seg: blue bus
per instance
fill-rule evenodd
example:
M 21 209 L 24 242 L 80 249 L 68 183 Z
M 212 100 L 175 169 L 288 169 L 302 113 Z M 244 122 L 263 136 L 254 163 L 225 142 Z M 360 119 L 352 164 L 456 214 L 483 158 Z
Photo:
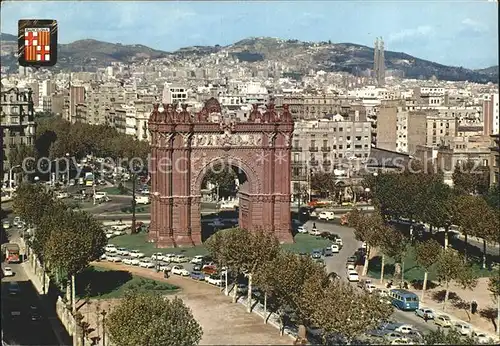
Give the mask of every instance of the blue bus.
M 401 289 L 391 289 L 389 293 L 389 297 L 391 300 L 392 305 L 401 310 L 408 311 L 413 311 L 419 308 L 419 299 L 417 295 L 407 290 Z

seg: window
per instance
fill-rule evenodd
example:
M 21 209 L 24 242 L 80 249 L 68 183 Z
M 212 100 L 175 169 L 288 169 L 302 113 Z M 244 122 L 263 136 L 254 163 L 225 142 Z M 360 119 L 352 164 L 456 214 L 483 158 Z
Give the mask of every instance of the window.
M 294 162 L 299 162 L 300 159 L 300 155 L 298 153 L 294 153 Z
M 340 151 L 341 150 L 343 149 L 343 145 L 339 145 L 338 147 Z
M 323 148 L 324 148 L 328 147 L 328 140 L 323 140 Z
M 311 148 L 314 148 L 315 146 L 315 140 L 311 140 L 310 144 Z
M 299 140 L 294 140 L 294 147 L 297 148 L 301 145 L 299 145 Z
M 323 153 L 323 160 L 328 160 L 328 154 L 327 153 Z
M 348 141 L 352 140 L 351 139 L 351 136 L 347 136 L 346 139 Z
M 343 132 L 343 128 L 341 127 L 339 127 L 339 132 Z

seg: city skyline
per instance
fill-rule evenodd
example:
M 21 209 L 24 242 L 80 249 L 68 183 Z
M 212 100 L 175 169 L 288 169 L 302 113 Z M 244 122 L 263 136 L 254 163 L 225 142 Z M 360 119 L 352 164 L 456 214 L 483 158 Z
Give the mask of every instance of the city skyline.
M 425 1 L 378 2 L 336 2 L 332 1 L 304 2 L 300 1 L 248 2 L 74 2 L 55 1 L 51 2 L 7 1 L 2 4 L 2 33 L 17 33 L 17 20 L 29 18 L 58 19 L 61 44 L 87 38 L 116 43 L 145 45 L 155 49 L 170 51 L 193 45 L 227 45 L 248 37 L 268 36 L 305 41 L 331 41 L 335 43 L 348 42 L 372 47 L 375 37 L 383 36 L 386 51 L 401 51 L 416 57 L 444 64 L 472 68 L 484 68 L 498 64 L 498 16 L 494 2 L 476 0 L 467 2 Z M 106 13 L 106 21 L 101 20 L 102 13 Z

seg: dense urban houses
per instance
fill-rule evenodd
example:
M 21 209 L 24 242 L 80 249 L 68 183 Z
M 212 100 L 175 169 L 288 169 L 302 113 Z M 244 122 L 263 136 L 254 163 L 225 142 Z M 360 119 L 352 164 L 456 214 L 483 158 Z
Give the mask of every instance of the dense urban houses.
M 2 172 L 4 181 L 8 181 L 9 177 L 9 171 L 15 168 L 9 160 L 10 154 L 13 149 L 20 145 L 33 146 L 35 139 L 35 131 L 36 127 L 34 114 L 33 91 L 29 89 L 22 90 L 15 87 L 7 88 L 3 86 L 0 95 L 2 139 Z

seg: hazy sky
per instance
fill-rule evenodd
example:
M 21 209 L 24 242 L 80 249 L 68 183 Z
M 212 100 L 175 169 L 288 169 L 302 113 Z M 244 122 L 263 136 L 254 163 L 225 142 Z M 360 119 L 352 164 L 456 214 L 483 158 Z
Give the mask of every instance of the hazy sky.
M 226 45 L 248 37 L 257 36 L 266 36 L 313 41 L 349 42 L 371 46 L 377 36 L 383 36 L 387 50 L 400 51 L 422 58 L 445 64 L 462 66 L 470 68 L 480 68 L 498 64 L 498 3 L 486 0 L 452 1 L 439 0 L 350 1 L 225 1 L 221 2 L 201 1 L 140 2 L 128 1 L 51 1 L 1 1 L 1 32 L 17 34 L 17 19 L 58 19 L 60 42 L 65 43 L 87 38 L 127 44 L 142 44 L 158 49 L 170 51 L 190 45 Z

